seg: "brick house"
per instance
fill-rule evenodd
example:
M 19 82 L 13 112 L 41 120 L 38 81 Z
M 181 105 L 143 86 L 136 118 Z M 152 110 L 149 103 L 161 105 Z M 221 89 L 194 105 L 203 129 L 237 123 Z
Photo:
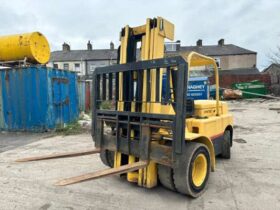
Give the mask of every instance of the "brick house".
M 271 87 L 270 85 L 271 92 L 275 95 L 280 96 L 280 64 L 274 64 L 276 63 L 272 64 L 262 71 L 265 72 L 263 73 L 269 74 L 271 82 Z
M 217 45 L 203 45 L 202 40 L 198 40 L 195 46 L 181 46 L 180 41 L 174 42 L 170 42 L 165 44 L 165 48 L 166 54 L 176 54 L 180 52 L 187 52 L 194 51 L 214 58 L 215 59 L 220 70 L 236 70 L 236 72 L 240 72 L 244 73 L 249 72 L 250 74 L 259 72 L 256 67 L 257 53 L 253 51 L 231 44 L 225 44 L 223 39 L 218 41 Z M 90 40 L 87 44 L 87 48 L 83 50 L 74 50 L 70 49 L 70 45 L 63 43 L 61 51 L 55 51 L 51 53 L 51 58 L 48 66 L 57 68 L 62 69 L 67 69 L 75 71 L 81 76 L 86 78 L 90 78 L 90 76 L 96 67 L 100 67 L 115 64 L 117 63 L 117 51 L 114 47 L 114 45 L 111 41 L 109 49 L 93 49 Z
M 77 72 L 79 76 L 87 78 L 92 74 L 96 67 L 100 67 L 115 64 L 117 63 L 117 51 L 114 47 L 114 45 L 111 41 L 109 49 L 93 49 L 90 40 L 87 44 L 87 49 L 83 50 L 74 50 L 70 49 L 70 45 L 63 43 L 61 51 L 52 51 L 50 61 L 47 66 L 56 68 L 61 69 L 66 69 Z

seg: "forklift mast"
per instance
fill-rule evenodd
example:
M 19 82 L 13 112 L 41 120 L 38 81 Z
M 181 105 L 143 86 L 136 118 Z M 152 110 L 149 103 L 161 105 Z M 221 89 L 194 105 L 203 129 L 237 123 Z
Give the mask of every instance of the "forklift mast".
M 137 61 L 137 56 L 140 61 L 156 59 L 157 58 L 164 58 L 164 39 L 167 38 L 173 41 L 174 35 L 174 25 L 163 18 L 158 17 L 153 19 L 147 19 L 145 25 L 132 28 L 128 26 L 124 27 L 121 31 L 120 64 L 123 64 Z M 150 69 L 148 73 L 147 69 L 143 73 L 143 85 L 142 89 L 143 90 L 138 90 L 140 96 L 140 91 L 142 92 L 142 103 L 133 100 L 134 86 L 134 79 L 137 79 L 137 74 L 132 72 L 124 73 L 120 73 L 119 78 L 119 98 L 123 98 L 123 101 L 118 101 L 118 111 L 133 111 L 131 112 L 140 111 L 146 113 L 156 113 L 156 110 L 159 111 L 161 107 L 158 103 L 148 103 L 148 100 L 152 102 L 156 101 L 156 88 L 158 88 L 157 95 L 158 99 L 161 98 L 161 91 L 162 82 L 160 78 L 162 78 L 162 68 L 157 69 Z M 140 169 L 139 172 L 131 172 L 126 175 L 129 182 L 138 182 L 139 185 L 144 185 L 148 187 L 153 187 L 157 185 L 157 178 L 156 165 L 151 161 L 146 169 Z M 114 163 L 116 168 L 121 165 L 121 153 L 116 151 Z M 128 164 L 132 163 L 136 161 L 134 156 L 130 155 L 128 158 Z M 132 139 L 136 135 L 135 131 L 131 129 L 129 134 Z M 140 46 L 140 54 L 137 53 L 137 46 Z M 158 74 L 158 79 L 156 83 L 156 70 Z M 146 94 L 147 90 L 151 90 L 151 94 Z M 135 101 L 131 103 L 130 101 Z
M 119 51 L 119 63 L 123 64 L 132 62 L 149 60 L 163 58 L 164 56 L 164 42 L 165 38 L 172 40 L 174 39 L 174 25 L 168 21 L 160 17 L 152 19 L 148 18 L 145 25 L 140 26 L 132 28 L 128 26 L 124 27 L 121 31 L 120 35 L 120 39 L 121 43 Z M 163 69 L 158 69 L 158 78 L 156 76 L 156 69 L 151 69 L 150 74 L 147 74 L 147 71 L 144 71 L 143 79 L 145 80 L 149 79 L 149 87 L 143 86 L 143 94 L 142 98 L 145 102 L 147 96 L 149 100 L 154 101 L 156 100 L 156 91 L 158 91 L 158 95 L 157 97 L 161 98 L 161 92 L 162 82 L 160 78 L 162 78 Z M 123 82 L 123 84 L 119 83 L 119 98 L 129 99 L 129 97 L 132 97 L 133 89 L 133 85 L 131 84 L 132 90 L 129 86 L 129 83 L 133 83 L 133 81 L 136 77 L 136 75 L 122 73 L 121 72 L 119 80 Z M 141 110 L 143 112 L 158 112 L 160 108 L 159 104 L 149 103 L 143 103 Z M 118 101 L 118 110 L 123 111 L 129 111 L 127 110 L 135 111 L 136 104 L 132 103 L 130 108 L 125 101 Z M 146 95 L 146 88 L 151 88 L 151 95 L 149 96 Z M 156 78 L 158 81 L 158 86 L 156 86 Z M 137 46 L 141 47 L 137 51 Z
M 120 39 L 121 43 L 120 48 L 119 63 L 123 64 L 132 62 L 136 62 L 138 58 L 140 61 L 156 59 L 164 57 L 164 39 L 167 38 L 173 41 L 174 35 L 174 25 L 163 18 L 158 17 L 153 19 L 147 19 L 145 25 L 132 28 L 127 26 L 122 29 L 120 35 Z M 161 98 L 161 94 L 162 80 L 161 81 L 163 70 L 160 68 L 154 69 L 144 70 L 141 76 L 138 76 L 138 80 L 143 79 L 143 87 L 136 87 L 143 90 L 137 90 L 139 94 L 144 93 L 137 99 L 143 102 L 141 103 L 133 99 L 134 89 L 134 82 L 137 78 L 137 74 L 134 72 L 125 72 L 119 74 L 119 99 L 123 98 L 123 101 L 117 101 L 117 111 L 129 111 L 134 112 L 136 111 L 146 113 L 155 113 L 159 111 L 161 112 L 161 107 L 159 103 L 152 103 Z M 149 187 L 153 187 L 157 185 L 157 175 L 155 163 L 151 161 L 146 169 L 141 169 L 137 172 L 131 172 L 126 175 L 129 182 L 138 182 L 139 185 Z M 115 152 L 114 167 L 119 167 L 121 164 L 121 152 Z M 128 160 L 129 164 L 136 162 L 135 156 L 129 155 Z M 136 134 L 137 135 L 133 129 L 130 129 L 129 134 L 132 139 Z M 137 46 L 140 46 L 140 53 L 137 52 Z

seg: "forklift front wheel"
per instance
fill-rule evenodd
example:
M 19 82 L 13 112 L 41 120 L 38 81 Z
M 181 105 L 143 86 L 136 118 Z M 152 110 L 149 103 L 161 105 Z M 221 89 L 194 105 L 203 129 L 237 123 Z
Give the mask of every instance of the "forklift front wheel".
M 114 152 L 112 151 L 107 150 L 103 150 L 100 152 L 100 156 L 101 160 L 103 163 L 104 164 L 112 168 L 114 167 Z
M 158 164 L 158 176 L 161 184 L 166 188 L 173 191 L 176 191 L 173 178 L 173 169 L 170 167 L 163 165 Z
M 207 147 L 203 144 L 194 142 L 185 143 L 185 147 L 182 154 L 182 158 L 180 162 L 180 167 L 174 167 L 174 183 L 177 191 L 183 194 L 185 194 L 195 198 L 200 196 L 206 189 L 210 172 L 210 153 Z

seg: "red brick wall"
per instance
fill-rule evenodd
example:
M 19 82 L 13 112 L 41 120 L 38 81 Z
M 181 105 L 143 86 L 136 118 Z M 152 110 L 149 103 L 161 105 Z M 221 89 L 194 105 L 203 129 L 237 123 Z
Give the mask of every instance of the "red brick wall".
M 269 75 L 267 74 L 251 74 L 249 75 L 220 75 L 219 84 L 220 82 L 220 87 L 225 88 L 231 88 L 231 84 L 233 83 L 242 82 L 249 82 L 253 80 L 258 80 L 263 82 L 267 84 L 268 86 L 269 87 L 271 83 L 271 79 Z M 210 82 L 210 84 L 215 84 L 215 80 L 214 76 L 213 76 L 209 78 Z

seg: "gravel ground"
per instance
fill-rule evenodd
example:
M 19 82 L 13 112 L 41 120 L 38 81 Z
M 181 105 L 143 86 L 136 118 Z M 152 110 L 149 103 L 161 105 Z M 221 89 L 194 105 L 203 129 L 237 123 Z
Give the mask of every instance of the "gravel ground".
M 280 209 L 280 110 L 270 110 L 270 108 L 280 108 L 280 102 L 271 100 L 246 100 L 229 102 L 230 109 L 234 115 L 234 144 L 232 150 L 232 156 L 230 160 L 217 159 L 217 170 L 211 174 L 208 189 L 200 198 L 194 199 L 169 191 L 160 186 L 153 189 L 146 189 L 138 187 L 118 177 L 110 177 L 82 183 L 64 187 L 57 187 L 53 185 L 57 180 L 98 170 L 104 167 L 101 162 L 98 155 L 92 155 L 80 157 L 24 163 L 15 163 L 14 160 L 21 157 L 46 154 L 65 151 L 77 151 L 92 148 L 93 144 L 90 134 L 81 134 L 73 136 L 53 136 L 37 134 L 22 134 L 0 133 L 0 209 L 6 210 L 13 209 L 39 209 L 43 210 L 64 209 L 168 209 Z

